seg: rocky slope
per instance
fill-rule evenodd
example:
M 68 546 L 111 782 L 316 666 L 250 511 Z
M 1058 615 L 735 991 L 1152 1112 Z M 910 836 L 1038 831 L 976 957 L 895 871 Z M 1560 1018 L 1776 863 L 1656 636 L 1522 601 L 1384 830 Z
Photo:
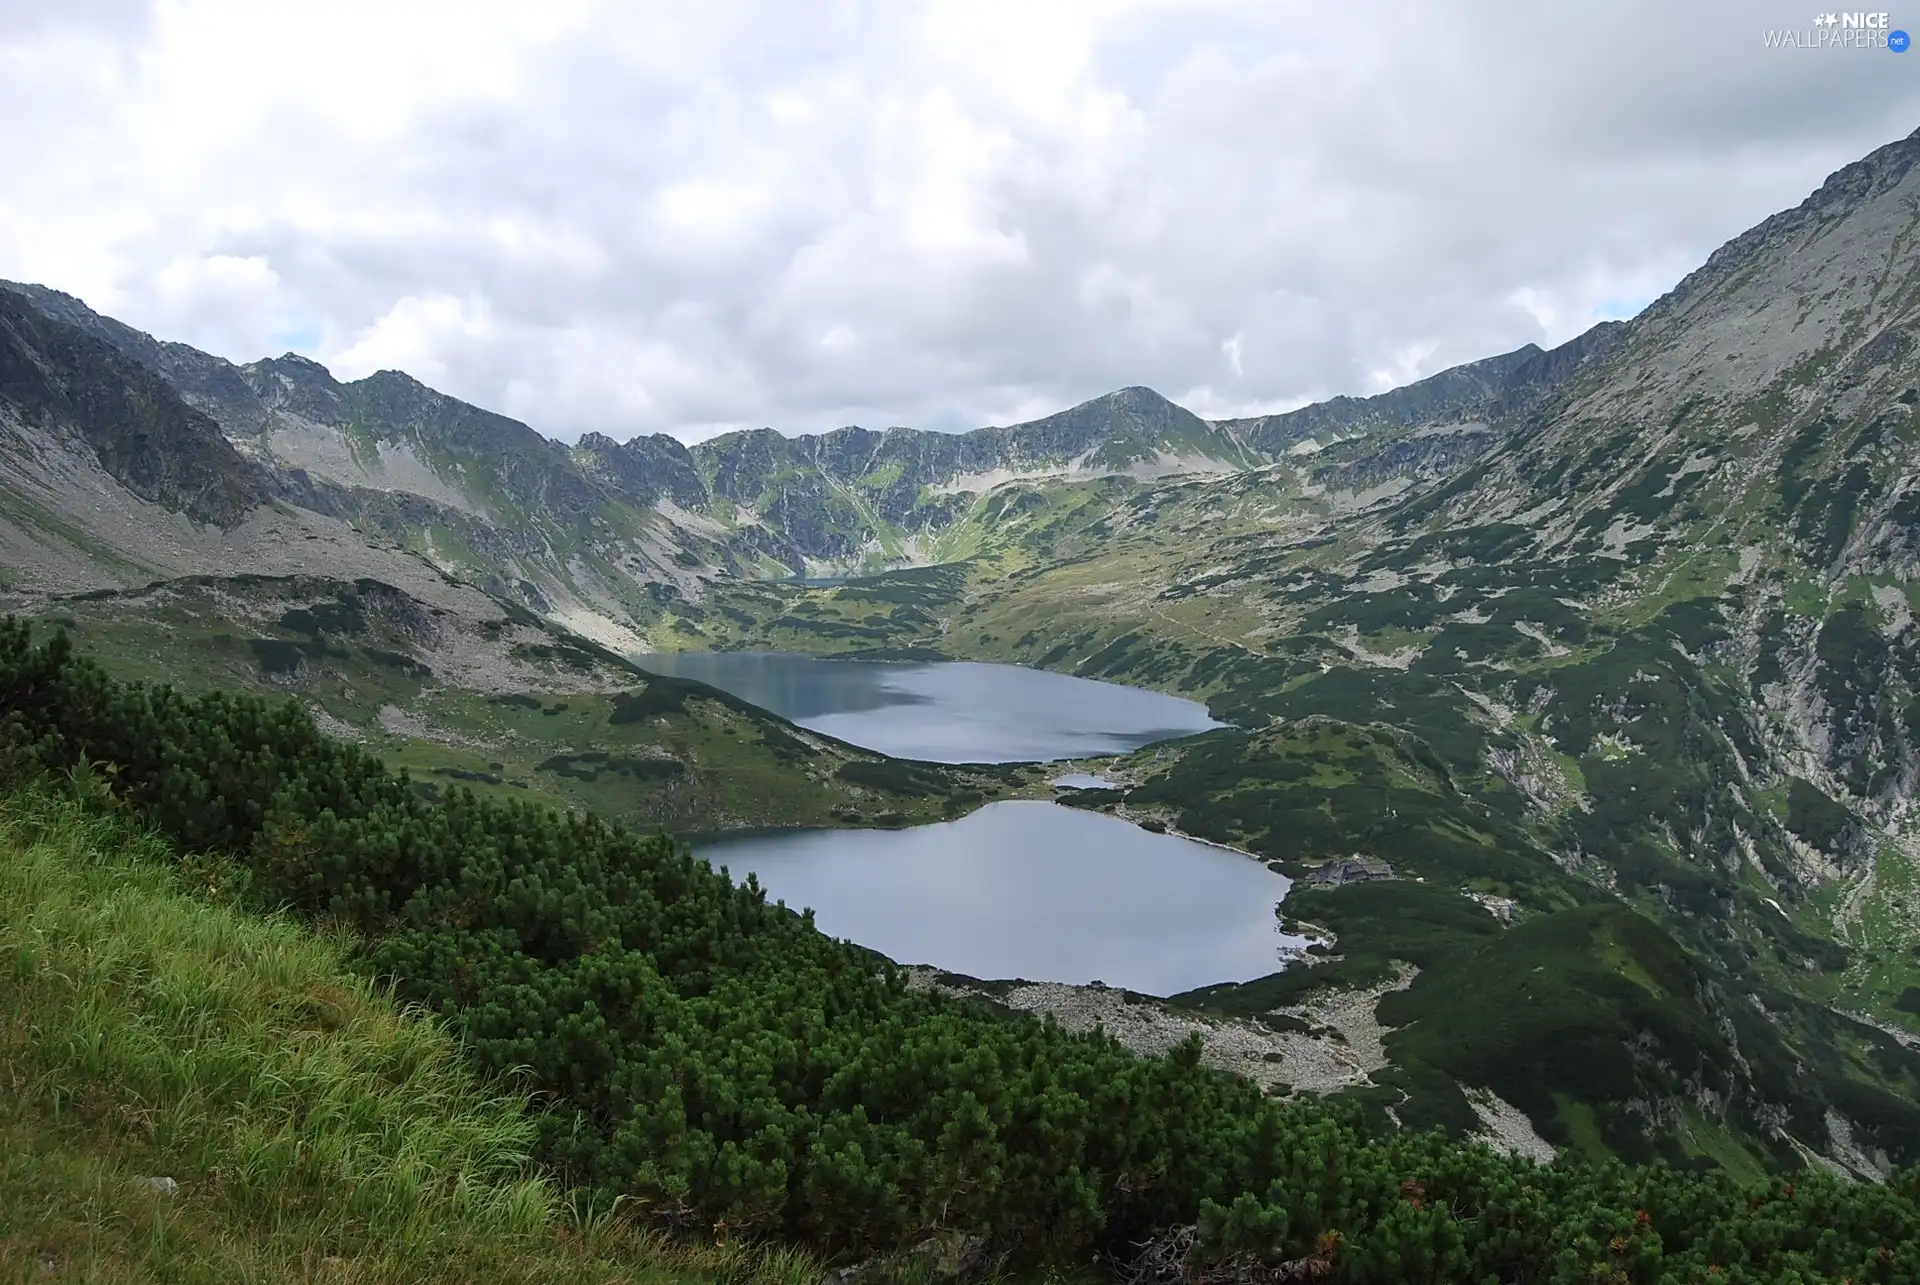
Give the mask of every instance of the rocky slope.
M 376 744 L 386 758 L 416 768 L 428 789 L 456 782 L 653 825 L 695 830 L 794 824 L 891 824 L 938 819 L 988 799 L 1043 788 L 1033 773 L 924 768 L 902 777 L 885 758 L 814 735 L 702 685 L 653 676 L 565 627 L 583 616 L 596 633 L 639 650 L 640 639 L 563 597 L 503 583 L 524 550 L 603 501 L 561 450 L 517 424 L 446 399 L 396 374 L 339 386 L 314 364 L 290 359 L 255 364 L 237 384 L 193 350 L 138 344 L 100 317 L 83 329 L 56 319 L 16 292 L 0 291 L 0 608 L 68 630 L 121 677 L 168 681 L 187 690 L 251 690 L 298 695 L 331 734 Z M 405 484 L 427 489 L 433 473 L 402 471 L 422 443 L 470 487 L 447 504 L 485 489 L 496 507 L 470 530 L 517 532 L 500 538 L 500 562 L 467 577 L 405 545 L 407 514 L 436 512 L 424 495 L 343 481 L 353 467 L 374 478 L 389 464 Z M 404 443 L 329 456 L 317 423 L 406 425 Z M 194 379 L 197 407 L 133 351 Z M 381 537 L 382 518 L 399 524 L 395 539 Z M 518 595 L 540 603 L 541 615 L 512 600 Z
M 20 296 L 0 290 L 0 412 L 7 420 L 4 441 L 20 466 L 27 455 L 57 451 L 89 454 L 111 479 L 136 497 L 175 509 L 203 523 L 229 527 L 270 495 L 270 481 L 241 457 L 212 420 L 182 404 L 160 376 L 107 343 L 45 316 Z

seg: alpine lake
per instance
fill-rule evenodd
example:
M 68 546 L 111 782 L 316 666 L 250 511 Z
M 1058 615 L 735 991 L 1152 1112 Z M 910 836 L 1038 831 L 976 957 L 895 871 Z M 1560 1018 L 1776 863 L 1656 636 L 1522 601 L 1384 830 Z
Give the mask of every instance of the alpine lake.
M 1275 910 L 1290 882 L 1247 855 L 1173 835 L 1153 833 L 1111 816 L 1038 800 L 995 802 L 955 821 L 893 830 L 792 830 L 751 833 L 695 842 L 695 853 L 740 881 L 751 871 L 771 898 L 814 911 L 817 927 L 909 965 L 926 965 L 976 978 L 1106 985 L 1163 997 L 1211 984 L 1252 980 L 1281 968 L 1283 949 L 1301 943 L 1279 933 Z M 784 653 L 656 653 L 639 662 L 654 672 L 703 681 L 822 734 L 897 757 L 949 763 L 1050 762 L 1117 754 L 1218 726 L 1197 703 L 1162 694 L 1011 665 L 964 662 L 902 663 L 823 659 Z M 1060 788 L 1104 785 L 1098 776 L 1062 772 Z

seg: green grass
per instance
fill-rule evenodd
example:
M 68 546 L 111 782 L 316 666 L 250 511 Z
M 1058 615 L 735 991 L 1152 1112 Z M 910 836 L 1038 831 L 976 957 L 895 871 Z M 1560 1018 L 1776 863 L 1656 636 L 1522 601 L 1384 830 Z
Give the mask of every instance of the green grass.
M 1910 1031 L 1920 1031 L 1920 1015 L 1898 1004 L 1909 988 L 1920 984 L 1920 957 L 1913 949 L 1920 936 L 1916 928 L 1916 905 L 1920 905 L 1920 881 L 1912 861 L 1897 847 L 1885 844 L 1875 853 L 1875 884 L 1872 896 L 1866 900 L 1853 933 L 1855 950 L 1841 987 L 1841 998 L 1847 1007 L 1862 1009 Z
M 484 743 L 488 748 L 463 748 L 420 740 L 382 744 L 383 755 L 425 781 L 444 768 L 493 773 L 524 786 L 464 781 L 481 791 L 590 811 L 647 829 L 705 833 L 745 827 L 869 824 L 880 812 L 905 812 L 913 822 L 941 820 L 993 798 L 1046 796 L 1046 774 L 1031 768 L 904 764 L 824 740 L 816 750 L 785 729 L 786 725 L 740 703 L 698 695 L 658 709 L 647 709 L 646 694 L 672 681 L 655 678 L 627 708 L 647 711 L 637 717 L 623 718 L 621 696 L 546 697 L 531 706 L 449 689 L 427 694 L 416 707 L 436 724 Z M 906 770 L 925 788 L 907 801 L 839 770 L 858 763 L 873 771 Z M 684 764 L 684 771 L 641 777 L 617 764 L 649 759 Z
M 1592 1106 L 1557 1092 L 1552 1095 L 1556 1108 L 1554 1116 L 1564 1131 L 1567 1148 L 1583 1157 L 1596 1158 L 1607 1156 L 1609 1152 Z
M 61 604 L 64 625 L 80 643 L 122 675 L 196 691 L 218 689 L 297 691 L 337 719 L 361 726 L 374 724 L 383 705 L 407 706 L 433 681 L 430 672 L 395 664 L 407 641 L 385 630 L 337 636 L 305 636 L 286 626 L 261 626 L 219 615 L 219 601 L 199 586 L 183 583 L 175 594 Z M 253 589 L 258 605 L 278 617 L 283 606 L 276 585 Z M 297 671 L 275 670 L 299 658 Z M 234 584 L 235 596 L 248 593 L 248 586 Z
M 346 942 L 245 913 L 208 895 L 217 866 L 185 876 L 164 847 L 123 820 L 40 794 L 18 794 L 0 802 L 0 1281 L 196 1282 L 727 1281 L 800 1282 L 819 1273 L 805 1255 L 671 1244 L 605 1212 L 571 1208 L 525 1161 L 533 1130 L 524 1099 L 477 1083 L 453 1039 L 431 1019 L 403 1009 L 345 968 Z M 154 1192 L 143 1180 L 164 1177 L 179 1183 L 173 1195 Z

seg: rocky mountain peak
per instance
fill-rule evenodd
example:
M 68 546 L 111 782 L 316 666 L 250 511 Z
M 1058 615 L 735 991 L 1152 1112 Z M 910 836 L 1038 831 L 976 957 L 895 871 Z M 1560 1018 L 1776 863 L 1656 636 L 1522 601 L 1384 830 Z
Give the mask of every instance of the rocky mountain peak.
M 331 381 L 333 377 L 329 369 L 317 360 L 296 352 L 289 351 L 276 358 L 264 359 L 259 365 L 286 372 L 298 372 L 309 377 L 324 379 Z
M 1797 369 L 1803 379 L 1819 366 L 1830 367 L 1890 325 L 1904 325 L 1920 296 L 1920 247 L 1910 233 L 1920 219 L 1920 134 L 1883 147 L 1834 173 L 1807 199 L 1729 241 L 1635 320 L 1630 344 L 1619 359 L 1642 368 L 1633 397 L 1608 403 L 1608 413 L 1658 416 L 1686 397 L 1738 396 L 1771 384 Z
M 355 382 L 373 387 L 393 387 L 421 394 L 429 394 L 436 396 L 443 396 L 404 371 L 391 368 L 384 368 Z
M 230 526 L 272 493 L 272 483 L 258 467 L 241 457 L 211 418 L 188 405 L 170 384 L 92 333 L 43 313 L 21 292 L 0 290 L 0 420 L 41 439 L 77 438 L 89 447 L 100 468 L 134 495 L 214 525 Z
M 1029 423 L 1035 426 L 1065 421 L 1095 421 L 1103 417 L 1111 424 L 1130 431 L 1142 426 L 1189 425 L 1205 427 L 1205 421 L 1151 388 L 1143 386 L 1128 386 L 1084 401 L 1066 410 Z
M 239 369 L 253 396 L 251 405 L 240 402 L 228 403 L 223 420 L 248 421 L 265 429 L 270 415 L 276 412 L 289 413 L 320 423 L 332 423 L 345 417 L 342 387 L 322 364 L 298 354 L 289 353 L 281 357 L 259 360 Z
M 1130 385 L 1086 401 L 1082 406 L 1106 405 L 1136 413 L 1190 413 L 1151 387 L 1139 385 Z
M 1920 157 L 1920 129 L 1904 139 L 1891 143 L 1834 172 L 1799 205 L 1775 214 L 1715 250 L 1705 262 L 1645 312 L 1649 319 L 1663 319 L 1701 292 L 1715 287 L 1762 255 L 1797 236 L 1804 236 L 1833 221 L 1844 219 L 1903 185 Z

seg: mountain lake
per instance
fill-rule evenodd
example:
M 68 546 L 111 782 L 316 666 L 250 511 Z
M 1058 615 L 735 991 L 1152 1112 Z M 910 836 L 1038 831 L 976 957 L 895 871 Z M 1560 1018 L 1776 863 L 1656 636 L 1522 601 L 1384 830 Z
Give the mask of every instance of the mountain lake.
M 1274 911 L 1290 882 L 1249 856 L 1178 836 L 1154 833 L 1102 814 L 1031 799 L 993 803 L 953 822 L 891 830 L 798 830 L 755 833 L 701 841 L 696 853 L 740 880 L 751 870 L 772 898 L 813 911 L 821 931 L 860 943 L 903 964 L 925 964 L 976 978 L 1106 984 L 1160 997 L 1219 982 L 1252 980 L 1280 969 L 1282 948 L 1304 944 L 1280 933 Z M 681 653 L 644 656 L 644 668 L 710 683 L 818 732 L 891 755 L 950 763 L 1048 761 L 1112 754 L 1219 726 L 1198 704 L 1162 694 L 1009 665 L 951 662 L 901 664 L 822 659 L 778 653 Z M 1091 786 L 1097 779 L 1069 773 L 1058 784 Z
M 1165 694 L 1013 665 L 970 662 L 897 663 L 816 658 L 788 653 L 653 653 L 636 659 L 643 668 L 666 675 L 697 680 L 729 692 L 808 729 L 894 757 L 946 763 L 1044 762 L 1124 753 L 1157 742 L 1221 727 L 1198 703 Z

